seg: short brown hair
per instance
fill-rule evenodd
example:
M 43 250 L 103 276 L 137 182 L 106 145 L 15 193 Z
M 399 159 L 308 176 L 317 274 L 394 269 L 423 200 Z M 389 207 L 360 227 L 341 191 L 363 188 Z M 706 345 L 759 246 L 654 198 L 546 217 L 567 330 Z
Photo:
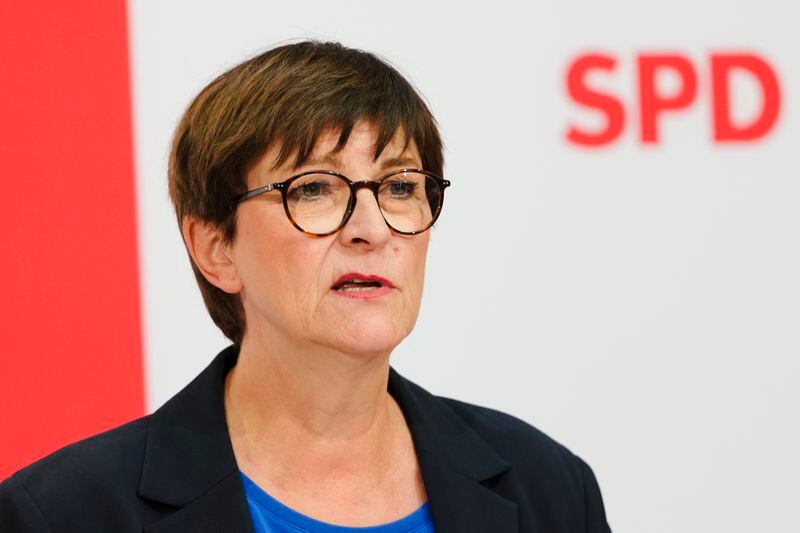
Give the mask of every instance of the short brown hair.
M 379 131 L 374 156 L 376 161 L 399 127 L 404 131 L 406 145 L 413 139 L 418 148 L 424 169 L 441 175 L 443 165 L 442 142 L 435 120 L 421 96 L 397 70 L 371 53 L 346 47 L 336 42 L 305 41 L 273 48 L 230 69 L 208 84 L 194 99 L 185 112 L 175 132 L 169 159 L 169 190 L 179 224 L 188 216 L 214 224 L 228 243 L 236 237 L 236 213 L 234 196 L 246 191 L 246 173 L 274 143 L 280 143 L 277 166 L 293 157 L 296 169 L 311 155 L 321 131 L 331 129 L 339 132 L 337 151 L 344 148 L 354 125 L 361 119 L 369 119 L 377 125 Z M 227 337 L 235 343 L 241 343 L 245 329 L 243 309 L 238 295 L 226 293 L 209 282 L 192 260 L 192 267 L 211 318 Z

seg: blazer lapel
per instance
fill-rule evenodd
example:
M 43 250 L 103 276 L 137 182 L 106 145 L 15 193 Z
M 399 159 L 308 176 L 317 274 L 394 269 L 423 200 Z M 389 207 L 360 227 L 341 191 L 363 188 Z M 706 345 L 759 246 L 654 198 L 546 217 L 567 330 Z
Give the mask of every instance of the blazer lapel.
M 399 375 L 394 369 L 390 368 L 389 391 L 401 407 L 412 435 L 437 533 L 518 533 L 518 513 L 516 504 L 491 490 L 492 481 L 508 473 L 510 465 L 500 457 L 455 413 L 440 399 Z
M 425 451 L 418 454 L 436 530 L 437 533 L 518 533 L 518 514 L 516 504 L 498 495 L 476 480 L 464 475 L 447 463 L 443 463 L 438 455 Z
M 224 409 L 224 383 L 227 372 L 236 362 L 238 351 L 233 345 L 220 353 L 205 370 L 173 398 L 153 414 L 149 424 L 139 491 L 140 497 L 174 507 L 176 511 L 144 528 L 147 533 L 162 533 L 183 531 L 202 532 L 236 531 L 253 532 L 250 514 L 228 432 Z
M 221 532 L 253 532 L 253 526 L 238 472 L 232 472 L 216 485 L 197 499 L 192 501 L 175 512 L 160 520 L 143 528 L 145 533 Z

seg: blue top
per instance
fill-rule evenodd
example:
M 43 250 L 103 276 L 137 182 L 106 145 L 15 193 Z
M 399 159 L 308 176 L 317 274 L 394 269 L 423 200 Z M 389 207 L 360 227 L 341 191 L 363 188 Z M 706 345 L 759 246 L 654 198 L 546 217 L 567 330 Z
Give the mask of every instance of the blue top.
M 240 472 L 243 483 L 248 504 L 256 533 L 434 533 L 433 524 L 428 502 L 412 513 L 395 521 L 381 525 L 365 527 L 354 527 L 340 526 L 322 522 L 300 513 L 286 506 L 271 496 L 247 477 L 244 473 Z

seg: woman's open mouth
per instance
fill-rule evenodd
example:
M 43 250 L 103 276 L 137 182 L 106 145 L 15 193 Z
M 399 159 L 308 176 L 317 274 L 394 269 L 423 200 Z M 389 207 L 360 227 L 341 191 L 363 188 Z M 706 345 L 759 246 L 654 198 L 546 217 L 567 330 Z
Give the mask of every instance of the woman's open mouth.
M 388 280 L 374 275 L 366 275 L 354 272 L 342 275 L 331 288 L 331 292 L 340 296 L 352 298 L 372 298 L 382 296 L 388 294 L 394 289 L 394 285 Z

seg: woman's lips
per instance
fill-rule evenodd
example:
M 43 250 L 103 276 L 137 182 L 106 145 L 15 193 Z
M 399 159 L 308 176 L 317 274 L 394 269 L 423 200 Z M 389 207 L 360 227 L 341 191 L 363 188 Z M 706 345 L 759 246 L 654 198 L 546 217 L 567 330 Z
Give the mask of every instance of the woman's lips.
M 330 290 L 333 294 L 348 298 L 358 298 L 365 299 L 374 298 L 386 295 L 393 291 L 395 287 L 391 281 L 376 275 L 367 275 L 356 272 L 350 272 L 340 277 Z

